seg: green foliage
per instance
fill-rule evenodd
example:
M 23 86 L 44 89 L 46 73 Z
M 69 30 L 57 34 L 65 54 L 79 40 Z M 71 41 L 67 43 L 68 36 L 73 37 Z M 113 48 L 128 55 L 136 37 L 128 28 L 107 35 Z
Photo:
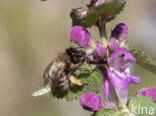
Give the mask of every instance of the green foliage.
M 129 51 L 136 59 L 137 64 L 146 69 L 154 73 L 155 75 L 156 73 L 156 66 L 152 61 L 150 57 L 140 49 L 132 46 L 128 46 L 127 48 L 126 46 L 127 51 Z
M 46 96 L 50 96 L 51 94 L 50 86 L 45 86 L 47 87 L 40 87 L 39 89 L 32 93 L 32 96 L 35 97 Z
M 92 9 L 92 10 L 87 13 L 87 16 L 86 16 L 82 18 L 79 17 L 77 13 L 77 10 L 75 9 L 73 9 L 71 13 L 71 17 L 73 22 L 73 26 L 79 25 L 85 27 L 85 28 L 90 27 L 96 24 L 99 19 L 101 16 L 104 17 L 105 17 L 105 21 L 109 20 L 110 22 L 110 19 L 108 18 L 116 16 L 118 14 L 122 11 L 124 7 L 126 2 L 122 3 L 113 1 L 112 2 L 108 2 L 101 5 Z
M 127 109 L 126 113 L 124 109 L 120 111 L 117 110 L 117 111 L 110 109 L 108 109 L 104 108 L 99 111 L 95 114 L 93 115 L 98 116 L 155 116 L 156 114 L 156 103 L 151 100 L 150 98 L 141 96 L 138 96 L 134 98 L 131 103 L 129 107 L 129 112 Z
M 117 112 L 117 111 L 110 109 L 106 109 L 104 108 L 102 109 L 98 112 L 97 112 L 96 116 L 126 116 L 126 114 L 122 112 Z
M 96 71 L 88 72 L 82 72 L 78 71 L 74 74 L 76 78 L 77 77 L 81 81 L 84 83 L 86 83 L 83 87 L 77 86 L 72 84 L 70 87 L 70 91 L 69 91 L 67 96 L 66 97 L 67 100 L 70 100 L 77 99 L 83 94 L 87 92 L 90 92 L 99 93 L 102 86 L 102 77 L 99 71 L 95 70 Z
M 155 116 L 156 114 L 156 103 L 153 102 L 150 98 L 141 96 L 138 96 L 134 98 L 132 104 L 131 108 L 130 106 L 130 111 L 137 116 Z
M 52 94 L 49 93 L 51 93 L 50 89 L 50 86 L 48 86 L 44 88 L 42 87 L 33 93 L 32 96 L 36 97 L 45 96 L 53 96 L 57 98 L 62 98 L 66 97 L 66 100 L 69 101 L 76 99 L 77 99 L 83 94 L 87 92 L 91 92 L 98 93 L 100 91 L 102 84 L 102 77 L 99 71 L 95 70 L 91 72 L 82 72 L 78 71 L 74 73 L 74 76 L 78 78 L 81 82 L 86 83 L 82 86 L 78 86 L 71 83 L 68 84 L 70 84 L 69 86 L 69 90 L 67 91 L 58 91 L 52 92 Z

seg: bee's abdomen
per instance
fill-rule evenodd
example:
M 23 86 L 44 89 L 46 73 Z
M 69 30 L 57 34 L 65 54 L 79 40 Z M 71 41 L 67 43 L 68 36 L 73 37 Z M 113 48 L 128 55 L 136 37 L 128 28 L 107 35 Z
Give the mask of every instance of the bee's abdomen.
M 65 74 L 62 74 L 56 82 L 54 78 L 54 80 L 52 79 L 51 83 L 51 87 L 52 91 L 58 91 L 56 90 L 63 91 L 68 90 L 69 85 L 67 77 Z
M 60 90 L 67 90 L 69 86 L 69 83 L 66 75 L 65 75 L 63 76 L 59 79 L 59 80 L 57 89 Z

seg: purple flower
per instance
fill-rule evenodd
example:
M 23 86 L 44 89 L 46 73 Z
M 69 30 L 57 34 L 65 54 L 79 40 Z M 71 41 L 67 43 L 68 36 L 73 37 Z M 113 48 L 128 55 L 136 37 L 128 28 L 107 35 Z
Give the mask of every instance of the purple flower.
M 156 87 L 152 87 L 148 88 L 143 88 L 137 92 L 137 95 L 140 96 L 146 96 L 150 98 L 155 102 L 156 102 Z
M 102 66 L 98 66 L 97 69 L 100 70 L 101 73 L 103 77 L 103 80 L 102 89 L 104 93 L 104 95 L 110 102 L 114 102 L 114 95 L 113 94 L 111 85 L 110 85 L 108 76 L 106 68 Z
M 106 1 L 104 0 L 97 0 L 95 4 L 95 8 L 96 7 L 104 3 Z M 92 0 L 94 1 L 96 0 Z
M 119 72 L 125 72 L 125 70 L 129 67 L 125 64 L 131 63 L 135 63 L 136 62 L 135 58 L 130 54 L 132 53 L 127 52 L 124 48 L 120 48 L 118 49 L 114 52 L 113 52 L 108 60 L 108 64 L 110 68 L 111 67 L 118 71 Z
M 116 49 L 120 48 L 120 44 L 118 40 L 114 38 L 111 38 L 108 44 L 110 50 L 113 51 L 118 50 Z
M 120 38 L 118 39 L 122 40 L 127 37 L 129 30 L 128 26 L 126 24 L 122 23 L 121 23 L 117 25 L 116 26 L 112 32 L 112 36 L 116 38 Z
M 124 49 L 123 48 L 119 48 L 119 49 L 112 53 L 112 54 L 108 60 L 109 69 L 108 72 L 108 76 L 115 90 L 119 100 L 121 104 L 126 104 L 128 99 L 128 88 L 130 83 L 137 84 L 141 83 L 140 82 L 140 78 L 136 76 L 131 76 L 129 70 L 128 66 L 125 64 L 130 63 L 135 63 L 135 58 L 128 52 Z
M 117 110 L 117 106 L 112 102 L 106 102 L 105 105 L 105 107 L 110 109 Z
M 88 5 L 89 9 L 91 9 L 95 7 L 97 7 L 101 5 L 106 1 L 104 0 L 91 0 L 90 4 Z
M 78 45 L 82 47 L 87 47 L 91 44 L 90 35 L 88 31 L 82 27 L 80 26 L 76 26 L 72 27 L 72 29 L 70 31 L 70 37 L 72 41 L 73 42 Z
M 107 53 L 105 46 L 103 44 L 97 43 L 93 49 L 93 54 L 95 58 L 97 58 L 102 59 L 106 57 Z
M 91 92 L 89 92 L 84 94 L 80 97 L 79 102 L 80 104 L 83 109 L 88 110 L 94 112 L 95 112 L 101 109 L 103 106 L 102 102 L 99 96 L 98 95 Z
M 93 53 L 92 49 L 87 49 L 86 51 L 86 55 L 89 60 L 93 60 Z

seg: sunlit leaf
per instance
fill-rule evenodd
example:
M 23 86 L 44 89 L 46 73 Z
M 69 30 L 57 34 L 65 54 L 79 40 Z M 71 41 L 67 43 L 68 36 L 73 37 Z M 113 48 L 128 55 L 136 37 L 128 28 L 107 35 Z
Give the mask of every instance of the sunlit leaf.
M 141 96 L 137 96 L 139 97 L 135 97 L 132 102 L 130 109 L 131 113 L 132 113 L 136 116 L 155 116 L 156 114 L 156 103 L 153 102 L 150 98 Z
M 128 46 L 127 48 L 126 46 L 127 51 L 129 51 L 136 59 L 137 64 L 146 69 L 156 74 L 156 65 L 153 63 L 151 58 L 144 52 L 140 49 L 132 46 Z
M 96 24 L 96 23 L 101 16 L 106 18 L 104 19 L 107 21 L 113 20 L 116 15 L 120 13 L 123 9 L 125 5 L 126 2 L 121 2 L 111 1 L 113 2 L 108 2 L 101 5 L 92 9 L 91 11 L 88 11 L 87 15 L 82 18 L 78 16 L 78 14 L 77 9 L 73 9 L 71 13 L 71 17 L 73 22 L 73 26 L 78 25 L 80 25 L 86 28 L 89 27 L 90 27 Z
M 110 109 L 106 109 L 104 108 L 102 109 L 98 112 L 97 112 L 96 116 L 128 116 L 130 115 L 126 115 L 124 114 L 126 113 L 117 111 Z

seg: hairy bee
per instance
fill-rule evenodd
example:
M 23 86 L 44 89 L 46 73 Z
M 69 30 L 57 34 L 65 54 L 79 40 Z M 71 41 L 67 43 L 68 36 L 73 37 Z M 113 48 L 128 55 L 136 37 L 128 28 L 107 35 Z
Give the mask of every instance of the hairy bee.
M 69 80 L 73 83 L 77 85 L 78 85 L 82 86 L 83 84 L 72 75 L 72 72 L 76 70 L 81 66 L 82 66 L 85 60 L 85 52 L 77 48 L 70 47 L 63 52 L 58 54 L 50 64 L 48 65 L 43 74 L 44 83 L 42 84 L 46 84 L 49 80 L 51 83 L 51 91 L 62 90 L 67 90 L 69 86 Z

